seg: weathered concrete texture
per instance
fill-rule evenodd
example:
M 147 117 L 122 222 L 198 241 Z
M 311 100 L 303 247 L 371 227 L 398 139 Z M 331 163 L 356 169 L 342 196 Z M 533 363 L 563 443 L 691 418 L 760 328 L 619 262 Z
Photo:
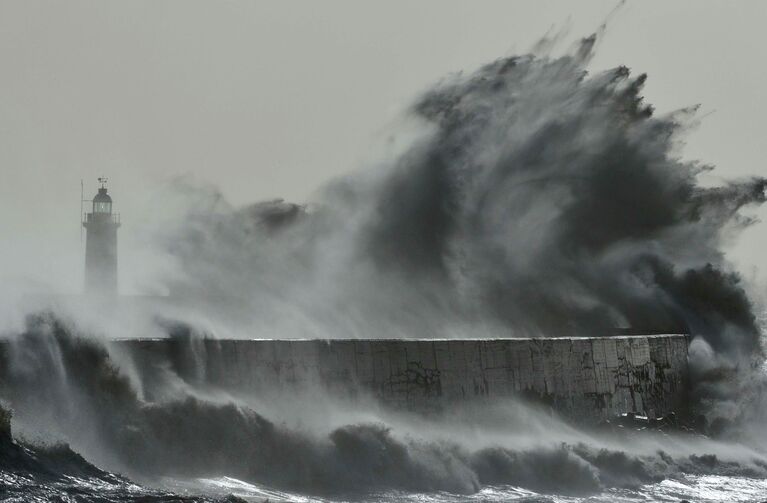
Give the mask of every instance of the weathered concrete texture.
M 443 409 L 457 402 L 517 396 L 545 403 L 567 416 L 585 419 L 603 418 L 630 411 L 642 412 L 655 417 L 680 409 L 684 402 L 687 385 L 687 337 L 682 335 L 654 335 L 589 338 L 454 340 L 181 340 L 176 339 L 123 341 L 118 344 L 128 350 L 142 371 L 170 365 L 184 378 L 214 386 L 256 393 L 294 388 L 319 386 L 346 395 L 368 392 L 389 405 L 416 410 Z

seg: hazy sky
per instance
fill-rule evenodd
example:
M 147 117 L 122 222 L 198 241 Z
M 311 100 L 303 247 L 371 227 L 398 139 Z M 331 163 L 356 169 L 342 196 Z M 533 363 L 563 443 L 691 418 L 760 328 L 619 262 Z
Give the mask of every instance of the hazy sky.
M 235 204 L 276 197 L 304 201 L 327 179 L 365 164 L 372 146 L 382 142 L 399 116 L 417 94 L 449 72 L 469 70 L 498 57 L 526 50 L 552 26 L 569 26 L 569 40 L 592 33 L 616 5 L 616 1 L 315 1 L 65 1 L 0 0 L 0 281 L 30 277 L 49 281 L 62 290 L 75 291 L 80 287 L 83 261 L 78 227 L 80 178 L 86 180 L 86 197 L 93 196 L 96 176 L 107 176 L 124 225 L 120 236 L 129 241 L 132 227 L 147 217 L 146 201 L 160 183 L 177 174 L 217 185 Z M 764 96 L 767 1 L 627 2 L 611 20 L 591 68 L 598 70 L 622 64 L 649 75 L 645 96 L 661 111 L 702 103 L 703 124 L 689 139 L 685 155 L 717 166 L 709 179 L 767 174 L 762 164 L 767 106 Z M 731 256 L 749 276 L 755 266 L 767 271 L 767 224 L 753 226 L 733 247 Z M 121 255 L 122 282 L 130 286 L 139 258 Z

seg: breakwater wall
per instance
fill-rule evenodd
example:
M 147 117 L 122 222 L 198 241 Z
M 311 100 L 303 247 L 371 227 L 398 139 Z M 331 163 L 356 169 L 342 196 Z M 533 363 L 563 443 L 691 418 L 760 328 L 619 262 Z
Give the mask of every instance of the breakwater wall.
M 184 379 L 198 384 L 251 393 L 289 393 L 293 389 L 321 387 L 333 393 L 351 397 L 364 393 L 390 406 L 422 411 L 449 409 L 452 404 L 519 396 L 547 405 L 566 416 L 589 420 L 607 418 L 623 412 L 638 412 L 655 418 L 684 407 L 688 385 L 688 337 L 681 335 L 648 335 L 589 338 L 365 340 L 224 340 L 180 338 L 118 341 L 114 345 L 130 358 L 138 372 L 150 373 L 169 368 Z

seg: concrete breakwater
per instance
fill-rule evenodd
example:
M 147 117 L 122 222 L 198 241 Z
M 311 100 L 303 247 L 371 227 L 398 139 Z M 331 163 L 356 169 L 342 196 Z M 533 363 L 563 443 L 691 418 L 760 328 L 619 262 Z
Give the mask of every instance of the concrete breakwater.
M 658 417 L 684 407 L 688 385 L 688 337 L 682 334 L 585 338 L 480 339 L 304 340 L 225 340 L 180 338 L 123 340 L 115 343 L 115 349 L 126 352 L 140 373 L 150 373 L 169 367 L 183 379 L 208 386 L 251 393 L 288 393 L 292 390 L 320 387 L 345 396 L 368 394 L 388 405 L 413 410 L 443 410 L 454 404 L 517 396 L 548 405 L 563 415 L 584 420 L 596 420 L 632 411 Z M 143 390 L 150 397 L 152 390 Z

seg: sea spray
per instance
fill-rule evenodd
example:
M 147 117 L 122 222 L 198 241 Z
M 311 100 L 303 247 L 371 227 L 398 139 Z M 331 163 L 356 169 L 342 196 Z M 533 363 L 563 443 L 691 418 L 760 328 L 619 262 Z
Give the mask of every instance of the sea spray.
M 682 332 L 701 337 L 722 358 L 734 365 L 758 351 L 759 332 L 749 297 L 721 251 L 722 238 L 751 223 L 739 210 L 764 201 L 765 179 L 753 178 L 702 188 L 696 178 L 707 166 L 681 158 L 681 139 L 694 122 L 694 108 L 656 117 L 640 95 L 646 76 L 633 77 L 625 66 L 590 75 L 585 71 L 595 41 L 589 37 L 571 54 L 556 58 L 527 55 L 500 59 L 470 74 L 452 75 L 423 94 L 409 111 L 424 131 L 402 154 L 330 183 L 313 206 L 302 207 L 277 201 L 240 208 L 229 207 L 218 194 L 184 186 L 195 204 L 176 225 L 164 225 L 160 238 L 179 266 L 168 280 L 172 290 L 214 313 L 222 324 L 237 325 L 242 336 L 329 337 L 530 336 L 610 335 L 619 331 Z
M 182 219 L 164 224 L 156 242 L 174 258 L 177 267 L 165 280 L 187 307 L 194 326 L 203 318 L 228 337 L 273 337 L 277 338 L 585 336 L 669 332 L 691 334 L 694 348 L 690 362 L 697 386 L 692 395 L 699 412 L 720 423 L 744 416 L 732 399 L 738 389 L 755 379 L 748 369 L 763 358 L 755 309 L 739 276 L 722 253 L 723 242 L 753 222 L 741 209 L 765 202 L 765 179 L 757 177 L 703 187 L 697 177 L 711 167 L 682 157 L 683 136 L 697 123 L 695 105 L 659 117 L 641 96 L 646 75 L 633 76 L 626 66 L 592 74 L 586 71 L 596 41 L 590 36 L 569 54 L 559 57 L 527 55 L 499 59 L 471 73 L 451 75 L 422 94 L 408 111 L 419 132 L 402 151 L 364 170 L 331 181 L 312 205 L 302 206 L 276 201 L 237 208 L 228 205 L 218 192 L 185 184 L 176 188 L 192 203 Z

